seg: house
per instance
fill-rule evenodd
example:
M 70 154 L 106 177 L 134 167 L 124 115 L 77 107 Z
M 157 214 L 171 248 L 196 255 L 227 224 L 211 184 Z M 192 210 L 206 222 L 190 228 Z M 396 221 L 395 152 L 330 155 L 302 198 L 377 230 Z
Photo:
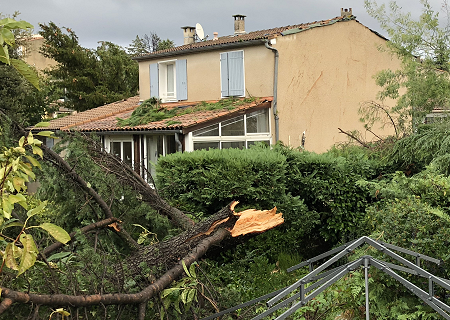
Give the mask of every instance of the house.
M 218 37 L 216 32 L 212 40 L 197 41 L 194 27 L 182 27 L 185 38 L 185 45 L 136 57 L 139 67 L 140 95 L 121 101 L 52 121 L 50 130 L 71 130 L 96 133 L 101 136 L 105 148 L 130 163 L 140 163 L 148 168 L 162 155 L 178 151 L 189 151 L 206 148 L 248 147 L 258 141 L 274 144 L 279 140 L 293 147 L 303 146 L 308 151 L 323 152 L 337 142 L 344 141 L 348 138 L 339 133 L 338 127 L 348 130 L 363 129 L 358 111 L 361 102 L 375 99 L 379 90 L 372 76 L 384 69 L 398 69 L 401 63 L 387 52 L 380 51 L 378 47 L 386 45 L 386 39 L 358 22 L 349 9 L 341 10 L 341 16 L 327 20 L 251 32 L 245 32 L 245 15 L 234 15 L 234 35 Z M 175 117 L 132 126 L 119 126 L 117 118 L 129 118 L 139 104 L 152 97 L 156 97 L 161 100 L 160 110 L 179 110 Z M 200 108 L 200 101 L 217 101 L 227 98 L 240 99 L 255 97 L 231 108 L 208 110 Z
M 53 67 L 57 65 L 56 61 L 50 58 L 44 56 L 40 51 L 45 41 L 43 37 L 39 35 L 32 35 L 30 38 L 26 39 L 26 43 L 24 45 L 20 46 L 19 50 L 23 56 L 25 62 L 30 65 L 36 68 L 40 72 L 44 71 L 45 69 Z

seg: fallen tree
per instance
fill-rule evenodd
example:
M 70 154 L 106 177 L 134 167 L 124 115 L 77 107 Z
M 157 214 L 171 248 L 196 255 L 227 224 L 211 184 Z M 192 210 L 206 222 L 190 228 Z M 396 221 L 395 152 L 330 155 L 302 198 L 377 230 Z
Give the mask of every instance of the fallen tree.
M 110 205 L 77 172 L 78 168 L 72 166 L 49 148 L 42 146 L 44 159 L 56 167 L 65 178 L 69 179 L 93 201 L 103 213 L 102 219 L 71 233 L 72 241 L 81 235 L 105 228 L 112 230 L 131 250 L 129 255 L 119 262 L 118 269 L 127 267 L 127 275 L 145 287 L 141 290 L 133 293 L 121 292 L 106 292 L 65 294 L 58 293 L 58 285 L 51 289 L 55 292 L 51 294 L 39 293 L 29 283 L 28 290 L 16 290 L 4 285 L 13 280 L 10 275 L 4 277 L 1 286 L 0 314 L 4 314 L 13 306 L 19 304 L 30 304 L 32 319 L 37 319 L 40 306 L 72 308 L 77 308 L 96 305 L 102 306 L 111 305 L 138 305 L 139 320 L 145 318 L 147 301 L 184 274 L 183 264 L 188 267 L 206 253 L 213 245 L 217 245 L 228 238 L 254 233 L 261 233 L 284 222 L 280 214 L 276 214 L 276 208 L 266 211 L 249 210 L 239 213 L 233 212 L 237 202 L 232 202 L 221 210 L 202 221 L 196 223 L 184 213 L 172 207 L 160 197 L 157 191 L 149 186 L 134 170 L 119 160 L 97 148 L 91 148 L 92 155 L 105 172 L 116 175 L 121 181 L 134 189 L 142 198 L 146 202 L 161 214 L 168 216 L 173 224 L 182 228 L 184 232 L 167 240 L 141 247 L 126 231 L 118 218 L 113 216 Z M 60 243 L 54 243 L 39 251 L 40 257 L 47 266 L 49 273 L 54 278 L 45 281 L 57 283 L 55 272 L 62 273 L 59 269 L 46 260 L 47 256 L 64 246 Z M 15 129 L 19 136 L 27 133 L 16 125 Z M 147 274 L 150 268 L 152 274 Z M 102 275 L 106 278 L 110 275 Z
M 45 305 L 56 307 L 66 306 L 81 307 L 99 304 L 107 305 L 114 304 L 141 304 L 146 302 L 156 294 L 168 286 L 184 272 L 182 260 L 187 267 L 204 255 L 211 246 L 219 243 L 229 236 L 237 237 L 244 234 L 259 233 L 283 223 L 283 219 L 280 214 L 276 214 L 276 209 L 265 211 L 249 210 L 236 214 L 233 207 L 238 203 L 234 202 L 211 217 L 203 221 L 184 233 L 169 240 L 150 247 L 142 248 L 130 257 L 128 264 L 139 274 L 139 264 L 145 261 L 154 265 L 165 265 L 168 269 L 165 273 L 139 293 L 131 294 L 102 294 L 78 296 L 57 294 L 47 295 L 32 294 L 15 291 L 2 287 L 2 301 L 0 305 L 0 315 L 14 303 L 32 303 L 40 306 Z M 140 307 L 139 319 L 145 319 L 145 308 Z M 245 217 L 245 222 L 237 223 L 241 217 Z

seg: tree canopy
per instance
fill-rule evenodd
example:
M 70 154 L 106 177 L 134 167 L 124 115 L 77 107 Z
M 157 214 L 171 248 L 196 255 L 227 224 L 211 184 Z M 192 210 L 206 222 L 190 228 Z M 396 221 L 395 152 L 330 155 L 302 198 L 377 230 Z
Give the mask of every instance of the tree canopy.
M 37 73 L 34 69 L 26 64 L 23 60 L 23 50 L 18 50 L 27 44 L 27 40 L 31 35 L 32 25 L 24 21 L 17 21 L 18 11 L 11 18 L 0 15 L 0 33 L 1 37 L 0 44 L 0 94 L 1 108 L 11 116 L 16 121 L 26 126 L 37 123 L 46 112 L 50 112 L 52 108 L 50 104 L 53 97 L 47 82 L 41 77 Z
M 138 66 L 121 47 L 110 42 L 100 42 L 96 49 L 89 49 L 81 47 L 74 31 L 69 28 L 60 28 L 54 22 L 40 25 L 41 29 L 40 33 L 45 39 L 45 43 L 41 50 L 43 55 L 54 60 L 58 63 L 56 67 L 46 72 L 52 80 L 52 85 L 60 91 L 61 96 L 65 97 L 64 106 L 77 111 L 83 111 L 135 95 L 138 89 Z
M 145 34 L 141 37 L 137 36 L 127 48 L 128 53 L 132 56 L 136 56 L 153 52 L 166 49 L 173 48 L 175 43 L 170 39 L 162 40 L 155 32 L 151 32 L 150 35 Z
M 381 27 L 387 32 L 389 38 L 388 49 L 403 62 L 400 70 L 383 70 L 376 75 L 376 82 L 382 88 L 378 96 L 382 102 L 390 98 L 396 100 L 396 105 L 387 111 L 396 119 L 402 131 L 408 133 L 423 121 L 424 116 L 429 113 L 435 108 L 446 109 L 450 108 L 450 79 L 449 75 L 450 39 L 450 26 L 448 20 L 442 27 L 442 21 L 439 20 L 439 13 L 434 11 L 427 0 L 422 0 L 422 12 L 418 20 L 414 19 L 410 13 L 406 13 L 392 0 L 387 7 L 384 3 L 380 5 L 375 1 L 365 0 L 365 5 L 369 14 L 380 22 Z

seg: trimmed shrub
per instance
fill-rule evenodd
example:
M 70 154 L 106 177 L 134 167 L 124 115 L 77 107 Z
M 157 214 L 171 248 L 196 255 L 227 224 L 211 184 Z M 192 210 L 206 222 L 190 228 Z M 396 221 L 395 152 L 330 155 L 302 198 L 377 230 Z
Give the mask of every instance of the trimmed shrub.
M 262 147 L 245 150 L 234 149 L 214 150 L 207 151 L 203 150 L 187 153 L 180 153 L 172 154 L 160 159 L 157 166 L 157 184 L 162 195 L 181 210 L 192 212 L 197 218 L 214 213 L 234 199 L 241 202 L 236 209 L 243 210 L 247 208 L 270 209 L 276 206 L 283 214 L 285 221 L 283 225 L 260 235 L 249 241 L 248 246 L 275 257 L 281 252 L 304 252 L 306 247 L 303 240 L 309 237 L 319 220 L 318 212 L 309 211 L 300 198 L 287 193 L 285 180 L 287 165 L 285 156 L 281 153 Z
M 242 202 L 239 208 L 251 206 L 260 209 L 268 209 L 282 202 L 286 196 L 285 176 L 286 172 L 286 160 L 283 155 L 263 148 L 253 148 L 246 150 L 233 149 L 215 150 L 203 150 L 187 153 L 175 153 L 159 159 L 157 167 L 157 185 L 163 197 L 168 199 L 180 209 L 192 212 L 197 215 L 212 214 L 233 200 Z
M 286 175 L 286 189 L 295 196 L 299 196 L 308 207 L 310 211 L 318 212 L 320 216 L 320 223 L 319 232 L 326 239 L 334 243 L 339 240 L 351 240 L 365 233 L 363 221 L 367 204 L 372 201 L 365 190 L 358 185 L 357 181 L 361 179 L 370 179 L 377 176 L 378 168 L 378 162 L 369 160 L 362 154 L 345 158 L 341 157 L 336 157 L 330 154 L 318 154 L 307 152 L 301 152 L 283 147 L 277 146 L 274 151 L 283 154 L 286 158 L 288 169 Z

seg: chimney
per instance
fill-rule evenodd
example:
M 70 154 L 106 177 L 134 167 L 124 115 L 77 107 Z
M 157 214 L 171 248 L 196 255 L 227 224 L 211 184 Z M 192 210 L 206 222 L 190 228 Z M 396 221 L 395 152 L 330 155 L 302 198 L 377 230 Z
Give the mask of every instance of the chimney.
M 218 32 L 214 32 L 213 34 L 214 36 L 213 40 L 218 40 Z
M 234 19 L 234 34 L 237 35 L 245 34 L 245 15 L 241 15 L 237 14 L 238 15 L 233 15 Z
M 352 8 L 345 9 L 341 8 L 341 16 L 344 17 L 348 17 L 352 16 Z
M 192 44 L 195 43 L 195 27 L 186 26 L 180 28 L 183 29 L 184 43 L 184 45 L 188 44 Z

